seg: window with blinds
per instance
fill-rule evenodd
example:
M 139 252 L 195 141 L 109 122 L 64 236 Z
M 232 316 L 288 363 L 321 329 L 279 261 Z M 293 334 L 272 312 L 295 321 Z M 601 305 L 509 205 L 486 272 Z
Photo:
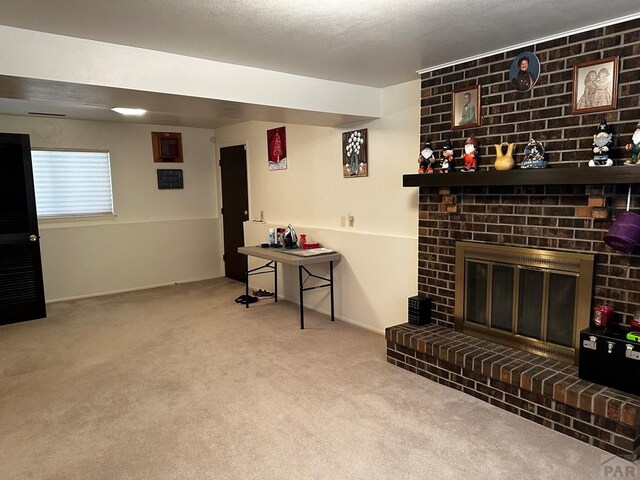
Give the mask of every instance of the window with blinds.
M 32 162 L 37 210 L 38 218 L 49 217 L 104 215 L 113 215 L 113 207 L 110 162 L 109 152 L 92 151 L 32 150 Z

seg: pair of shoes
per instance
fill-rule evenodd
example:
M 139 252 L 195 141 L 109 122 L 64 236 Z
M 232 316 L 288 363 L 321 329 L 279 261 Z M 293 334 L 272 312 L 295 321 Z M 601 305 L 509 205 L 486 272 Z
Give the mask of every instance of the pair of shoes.
M 274 296 L 275 294 L 272 292 L 271 292 L 264 290 L 260 289 L 258 290 L 253 292 L 254 295 L 261 298 L 269 298 Z
M 235 299 L 236 304 L 237 303 L 244 304 L 248 304 L 257 302 L 259 300 L 257 296 L 247 295 L 241 295 Z

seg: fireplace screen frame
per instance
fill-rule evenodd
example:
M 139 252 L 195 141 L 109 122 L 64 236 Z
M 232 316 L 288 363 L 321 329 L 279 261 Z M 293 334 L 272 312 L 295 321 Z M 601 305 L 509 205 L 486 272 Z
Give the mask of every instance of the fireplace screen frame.
M 537 355 L 577 365 L 580 331 L 588 326 L 590 317 L 594 261 L 594 255 L 569 252 L 471 242 L 456 241 L 455 287 L 455 317 L 454 328 L 458 331 Z M 469 261 L 491 265 L 506 266 L 544 272 L 546 277 L 543 305 L 549 300 L 548 275 L 554 273 L 576 277 L 573 327 L 571 337 L 573 341 L 571 346 L 565 346 L 546 341 L 544 331 L 548 319 L 544 310 L 541 322 L 543 332 L 540 340 L 518 334 L 516 329 L 518 321 L 517 314 L 518 302 L 516 293 L 518 289 L 514 287 L 512 332 L 491 327 L 491 310 L 492 278 L 487 278 L 486 299 L 486 323 L 482 324 L 466 321 L 467 303 L 465 290 L 467 283 L 467 265 Z M 493 271 L 489 266 L 488 271 Z

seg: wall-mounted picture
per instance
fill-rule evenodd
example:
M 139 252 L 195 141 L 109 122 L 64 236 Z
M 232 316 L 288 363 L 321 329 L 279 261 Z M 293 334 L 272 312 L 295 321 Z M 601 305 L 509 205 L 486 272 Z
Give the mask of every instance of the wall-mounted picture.
M 286 135 L 285 127 L 274 128 L 276 129 L 267 130 L 268 163 L 268 167 L 269 171 L 284 170 L 287 168 L 287 158 Z
M 573 113 L 585 113 L 615 109 L 617 105 L 618 71 L 619 57 L 615 56 L 595 61 L 591 61 L 575 65 L 573 72 Z
M 481 110 L 480 99 L 480 95 L 481 87 L 478 85 L 470 87 L 454 90 L 452 94 L 452 103 L 451 128 L 456 129 L 471 128 L 480 126 L 480 114 Z
M 367 139 L 367 129 L 363 129 L 342 133 L 342 152 L 343 178 L 364 177 L 368 176 L 368 162 Z
M 152 146 L 154 162 L 164 162 L 183 163 L 183 152 L 180 132 L 151 132 L 152 138 Z
M 510 67 L 509 74 L 509 80 L 512 87 L 521 92 L 530 91 L 538 80 L 540 73 L 540 63 L 536 55 L 531 52 L 520 52 L 513 61 Z

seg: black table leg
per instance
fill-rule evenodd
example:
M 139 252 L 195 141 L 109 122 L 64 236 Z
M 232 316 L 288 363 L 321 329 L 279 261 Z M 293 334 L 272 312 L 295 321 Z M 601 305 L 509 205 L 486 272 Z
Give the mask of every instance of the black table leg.
M 275 298 L 275 302 L 278 302 L 278 287 L 277 262 L 274 262 L 274 282 Z
M 245 285 L 245 292 L 246 308 L 249 308 L 249 300 L 248 302 L 249 296 L 249 271 L 248 256 L 246 256 L 245 259 L 246 282 Z
M 330 289 L 331 311 L 331 321 L 334 321 L 334 297 L 333 276 L 333 261 L 330 261 Z
M 302 271 L 303 267 L 299 266 L 299 285 L 300 307 L 300 328 L 304 330 L 304 318 L 303 301 L 303 297 L 304 293 L 303 286 Z

